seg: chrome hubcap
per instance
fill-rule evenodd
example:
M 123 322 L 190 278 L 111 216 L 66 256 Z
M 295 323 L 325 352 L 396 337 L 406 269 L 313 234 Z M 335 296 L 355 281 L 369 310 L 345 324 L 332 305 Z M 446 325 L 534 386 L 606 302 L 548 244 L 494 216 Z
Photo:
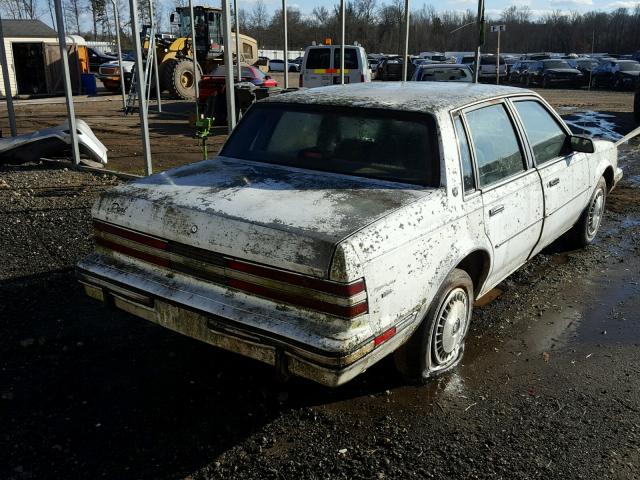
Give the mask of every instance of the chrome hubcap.
M 468 317 L 469 305 L 469 299 L 466 291 L 461 288 L 456 288 L 449 293 L 444 302 L 439 313 L 433 336 L 432 345 L 432 351 L 434 360 L 437 366 L 443 366 L 457 358 L 465 335 Z
M 587 227 L 589 236 L 593 236 L 597 231 L 599 227 L 603 214 L 604 210 L 604 193 L 602 190 L 598 190 L 589 208 L 588 221 Z

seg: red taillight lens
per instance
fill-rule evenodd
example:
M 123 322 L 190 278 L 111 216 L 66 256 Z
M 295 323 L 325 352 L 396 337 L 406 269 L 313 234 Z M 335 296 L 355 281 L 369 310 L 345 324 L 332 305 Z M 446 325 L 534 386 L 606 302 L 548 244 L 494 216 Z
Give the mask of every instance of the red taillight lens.
M 104 247 L 144 261 L 153 264 L 164 267 L 170 267 L 170 260 L 163 258 L 114 242 L 108 240 L 100 237 L 95 238 L 96 245 L 97 244 Z
M 346 297 L 350 297 L 365 291 L 365 285 L 363 279 L 357 281 L 349 284 L 344 284 L 329 282 L 311 277 L 307 277 L 296 274 L 235 260 L 225 260 L 225 266 L 232 269 L 246 273 L 312 289 L 338 296 Z
M 380 345 L 395 336 L 396 332 L 396 327 L 391 327 L 391 328 L 385 331 L 385 332 L 378 336 L 374 338 L 374 347 L 376 347 Z
M 98 221 L 94 221 L 94 228 L 98 231 L 117 236 L 139 243 L 155 248 L 163 250 L 167 249 L 167 242 L 163 240 L 119 227 Z

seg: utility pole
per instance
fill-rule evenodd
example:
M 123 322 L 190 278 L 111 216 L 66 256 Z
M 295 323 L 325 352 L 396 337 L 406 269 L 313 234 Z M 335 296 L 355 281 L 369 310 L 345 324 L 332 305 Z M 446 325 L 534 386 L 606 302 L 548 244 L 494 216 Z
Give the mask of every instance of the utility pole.
M 224 48 L 224 55 L 225 75 L 226 79 L 225 84 L 227 107 L 227 117 L 228 133 L 230 134 L 235 127 L 236 123 L 235 95 L 235 91 L 233 67 L 231 31 L 230 6 L 228 0 L 222 0 Z
M 506 30 L 506 25 L 491 25 L 491 32 L 493 33 L 497 32 L 498 36 L 497 37 L 497 41 L 496 62 L 496 84 L 499 85 L 499 71 L 500 49 L 500 40 L 501 32 Z
M 199 95 L 199 87 L 198 80 L 199 82 L 198 69 L 197 50 L 196 43 L 195 24 L 195 20 L 192 0 L 189 0 L 190 21 L 191 27 L 191 42 L 192 54 L 193 68 L 194 70 L 193 75 L 194 91 L 195 99 L 196 117 L 199 117 L 198 107 Z M 228 49 L 231 53 L 231 42 L 225 44 L 225 51 Z M 226 3 L 228 12 L 229 7 L 225 0 L 223 0 L 223 4 Z
M 479 36 L 475 56 L 475 65 L 474 82 L 478 83 L 480 64 L 480 54 L 481 48 L 484 44 L 485 32 L 485 13 L 484 0 L 478 0 L 478 14 L 477 12 L 478 32 Z
M 240 25 L 239 16 L 238 5 L 238 1 L 234 0 L 234 4 L 235 30 L 235 44 L 236 52 L 237 74 L 238 82 L 242 82 L 241 65 L 241 46 L 239 26 Z
M 159 76 L 159 72 L 157 56 L 157 38 L 149 38 L 149 47 L 148 56 L 153 54 L 153 71 L 155 78 L 156 95 L 157 105 L 157 110 L 160 114 L 162 111 L 161 100 L 161 96 Z M 150 33 L 156 36 L 156 23 L 154 13 L 153 0 L 149 0 L 149 4 L 150 20 L 151 28 Z M 152 46 L 156 51 L 152 52 L 151 51 Z

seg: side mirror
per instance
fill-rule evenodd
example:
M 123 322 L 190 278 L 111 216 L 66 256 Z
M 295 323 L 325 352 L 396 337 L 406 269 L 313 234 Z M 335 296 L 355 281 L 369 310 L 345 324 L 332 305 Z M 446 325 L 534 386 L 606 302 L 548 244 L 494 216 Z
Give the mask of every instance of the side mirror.
M 211 12 L 209 12 L 207 18 L 208 16 L 208 22 L 215 22 L 215 13 Z
M 575 152 L 588 153 L 594 153 L 595 149 L 592 141 L 590 138 L 579 136 L 571 136 L 570 141 L 571 151 Z

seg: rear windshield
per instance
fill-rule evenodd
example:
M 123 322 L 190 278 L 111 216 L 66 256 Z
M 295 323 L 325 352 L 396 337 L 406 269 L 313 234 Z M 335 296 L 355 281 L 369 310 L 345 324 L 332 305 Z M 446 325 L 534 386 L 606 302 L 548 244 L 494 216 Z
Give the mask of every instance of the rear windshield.
M 481 57 L 481 62 L 480 60 L 481 65 L 496 65 L 496 58 L 494 57 Z M 499 63 L 500 65 L 504 65 L 505 64 L 504 60 L 501 56 L 499 59 Z
M 465 67 L 427 67 L 421 69 L 419 79 L 421 81 L 453 81 L 472 82 L 472 77 L 470 71 Z
M 636 62 L 621 62 L 617 65 L 619 65 L 619 69 L 622 71 L 640 71 L 640 64 Z
M 359 69 L 358 55 L 356 49 L 350 48 L 345 48 L 345 59 L 344 57 L 345 65 L 345 69 Z M 340 68 L 340 58 L 341 54 L 340 52 L 340 48 L 334 48 L 334 68 Z
M 330 56 L 331 48 L 316 48 L 308 50 L 306 64 L 305 68 L 310 69 L 327 69 L 331 68 L 330 63 Z
M 221 155 L 235 158 L 329 172 L 436 187 L 440 184 L 438 152 L 435 121 L 431 115 L 362 108 L 311 106 L 266 103 L 254 105 L 236 128 L 222 150 Z
M 571 68 L 571 67 L 566 61 L 562 60 L 549 60 L 544 62 L 543 61 L 544 68 L 548 69 L 553 68 Z

